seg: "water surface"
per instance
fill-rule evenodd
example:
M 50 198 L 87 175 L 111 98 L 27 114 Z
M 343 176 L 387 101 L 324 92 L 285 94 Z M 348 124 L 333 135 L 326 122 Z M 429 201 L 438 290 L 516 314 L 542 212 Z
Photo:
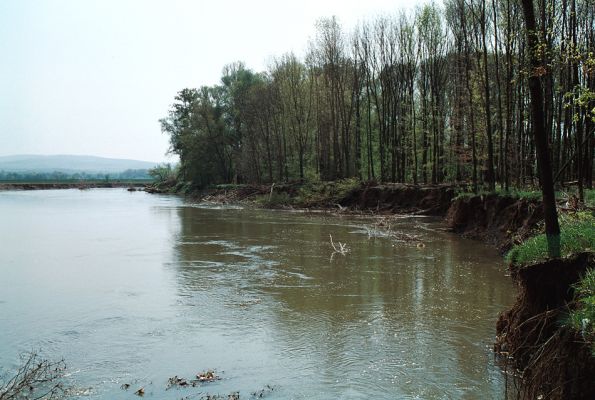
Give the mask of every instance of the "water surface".
M 177 197 L 130 193 L 120 189 L 0 192 L 0 367 L 7 373 L 17 366 L 20 353 L 39 348 L 46 357 L 66 360 L 69 372 L 68 382 L 81 390 L 85 398 L 134 399 L 133 390 L 143 386 L 149 398 L 173 399 L 207 393 L 224 395 L 238 390 L 243 399 L 269 385 L 274 387 L 268 399 L 383 399 L 504 398 L 504 378 L 495 365 L 491 350 L 497 314 L 512 302 L 514 292 L 501 259 L 491 247 L 441 231 L 441 222 L 427 218 L 401 218 L 391 223 L 395 231 L 419 236 L 412 244 L 370 234 L 374 220 L 291 212 L 226 208 L 188 203 Z M 222 379 L 199 388 L 165 390 L 168 377 L 176 375 L 189 378 L 206 369 L 215 369 Z M 348 256 L 333 253 L 328 234 L 352 249 Z M 129 391 L 119 389 L 124 382 L 132 385 Z

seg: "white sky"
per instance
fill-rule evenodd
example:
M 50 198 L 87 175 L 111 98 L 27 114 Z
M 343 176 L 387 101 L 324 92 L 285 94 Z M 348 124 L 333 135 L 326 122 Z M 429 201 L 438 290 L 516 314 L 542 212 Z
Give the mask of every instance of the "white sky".
M 301 56 L 314 32 L 314 23 L 318 18 L 336 15 L 347 32 L 360 20 L 414 6 L 415 2 L 403 0 L 301 0 L 288 2 L 268 0 L 0 0 L 0 155 L 19 154 L 81 154 L 155 161 L 167 160 L 168 137 L 161 133 L 158 119 L 164 117 L 177 91 L 183 88 L 217 84 L 224 64 L 243 60 L 252 70 L 263 71 L 269 58 L 291 51 Z

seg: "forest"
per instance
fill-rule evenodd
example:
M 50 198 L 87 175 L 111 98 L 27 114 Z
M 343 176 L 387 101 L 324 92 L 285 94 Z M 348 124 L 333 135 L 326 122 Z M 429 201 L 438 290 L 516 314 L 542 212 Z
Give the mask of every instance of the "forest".
M 540 183 L 531 116 L 528 76 L 537 76 L 543 88 L 543 111 L 555 185 L 577 184 L 582 197 L 583 187 L 592 188 L 595 120 L 595 6 L 594 0 L 539 0 L 535 2 L 537 28 L 535 53 L 537 65 L 531 64 L 521 4 L 512 0 L 445 0 L 443 5 L 432 3 L 359 23 L 353 30 L 346 32 L 335 17 L 323 18 L 316 22 L 316 32 L 303 56 L 290 53 L 274 58 L 266 71 L 254 72 L 240 61 L 224 66 L 220 84 L 180 90 L 166 117 L 160 120 L 162 130 L 170 136 L 170 151 L 179 156 L 181 178 L 200 187 L 216 183 L 265 183 L 299 180 L 333 180 L 354 177 L 364 180 L 426 184 L 455 183 L 468 184 L 473 191 L 533 187 Z

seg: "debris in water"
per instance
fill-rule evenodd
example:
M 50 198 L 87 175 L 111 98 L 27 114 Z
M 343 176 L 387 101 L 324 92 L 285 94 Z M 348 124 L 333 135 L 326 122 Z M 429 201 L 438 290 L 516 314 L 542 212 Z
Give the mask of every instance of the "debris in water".
M 177 376 L 171 377 L 168 380 L 168 384 L 166 390 L 174 386 L 185 387 L 186 387 L 190 386 L 195 387 L 197 383 L 196 381 L 188 381 L 184 378 L 181 378 L 176 375 Z
M 263 398 L 267 395 L 271 393 L 274 389 L 275 388 L 267 384 L 264 388 L 258 391 L 254 392 L 251 393 L 252 398 Z
M 201 382 L 211 382 L 222 379 L 217 375 L 216 375 L 214 370 L 208 370 L 208 371 L 201 373 L 200 373 L 196 375 L 197 379 Z

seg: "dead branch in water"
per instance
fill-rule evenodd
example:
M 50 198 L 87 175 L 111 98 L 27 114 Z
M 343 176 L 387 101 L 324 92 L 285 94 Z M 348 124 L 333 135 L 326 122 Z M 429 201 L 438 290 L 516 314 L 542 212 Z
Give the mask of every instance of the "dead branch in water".
M 346 243 L 337 242 L 337 246 L 333 241 L 333 239 L 331 234 L 329 234 L 330 239 L 330 243 L 334 251 L 331 255 L 331 260 L 332 260 L 335 254 L 340 254 L 344 256 L 346 256 L 346 254 L 350 252 L 350 249 Z
M 375 237 L 387 237 L 399 242 L 412 243 L 421 241 L 419 235 L 405 233 L 405 232 L 395 230 L 392 225 L 392 221 L 390 217 L 386 217 L 382 217 L 374 224 L 370 227 L 368 226 L 365 227 L 368 235 L 368 239 Z
M 64 395 L 65 391 L 62 382 L 57 382 L 63 375 L 66 367 L 64 361 L 53 362 L 45 359 L 41 359 L 35 351 L 22 356 L 23 362 L 14 376 L 5 382 L 0 381 L 0 400 L 11 400 L 24 398 L 38 400 L 56 399 Z

